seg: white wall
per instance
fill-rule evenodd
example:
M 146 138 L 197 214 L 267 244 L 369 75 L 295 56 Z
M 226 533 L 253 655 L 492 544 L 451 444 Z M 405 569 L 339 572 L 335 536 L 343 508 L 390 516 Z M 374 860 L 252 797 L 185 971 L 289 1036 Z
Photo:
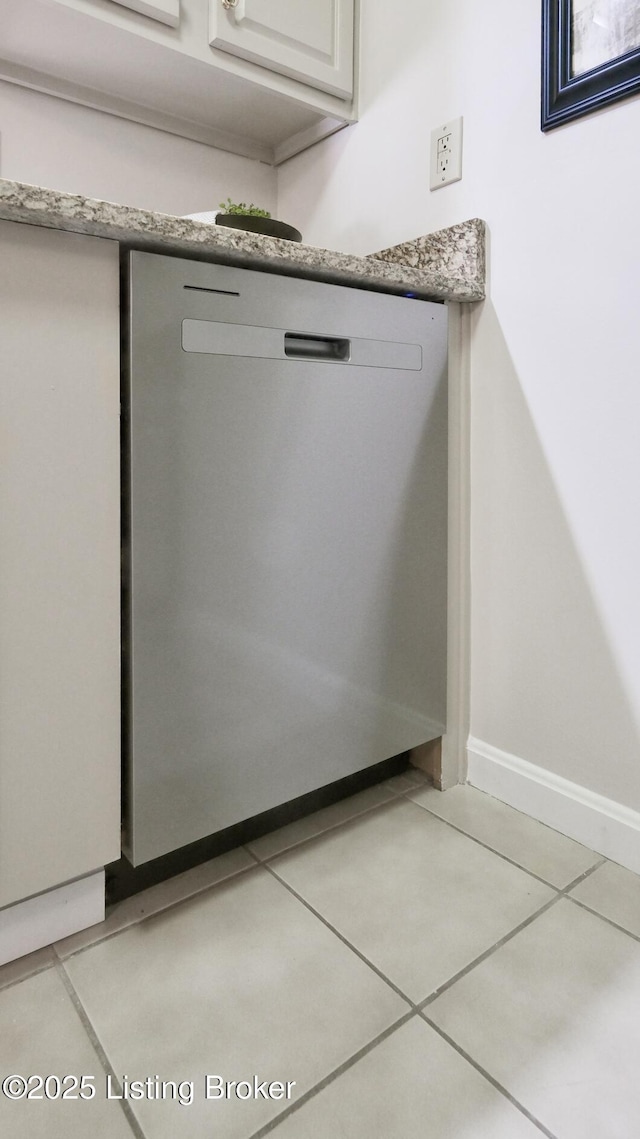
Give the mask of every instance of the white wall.
M 217 208 L 230 195 L 234 200 L 251 201 L 275 214 L 276 170 L 257 161 L 223 152 L 208 146 L 21 87 L 0 80 L 0 176 L 50 188 L 178 215 Z
M 640 368 L 640 227 L 638 223 L 640 99 L 636 98 L 544 135 L 539 130 L 540 70 L 540 0 L 494 0 L 490 6 L 469 0 L 405 0 L 391 10 L 383 0 L 364 0 L 361 122 L 292 160 L 279 170 L 278 216 L 299 226 L 309 242 L 364 253 L 473 216 L 485 217 L 490 227 L 490 299 L 473 313 L 471 359 L 471 733 L 480 740 L 636 809 L 640 809 Z M 464 177 L 460 183 L 430 194 L 428 187 L 429 130 L 434 124 L 464 114 Z

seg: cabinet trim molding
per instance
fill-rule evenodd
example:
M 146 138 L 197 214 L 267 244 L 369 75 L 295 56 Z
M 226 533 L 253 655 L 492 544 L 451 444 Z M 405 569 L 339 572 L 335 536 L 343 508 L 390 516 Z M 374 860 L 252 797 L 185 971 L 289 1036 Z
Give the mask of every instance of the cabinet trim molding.
M 102 921 L 105 915 L 105 871 L 102 867 L 91 874 L 8 907 L 0 911 L 2 919 L 0 934 L 0 966 L 24 956 Z
M 469 784 L 627 868 L 636 874 L 640 872 L 640 812 L 616 802 L 524 759 L 471 736 L 467 745 Z
M 149 17 L 174 28 L 179 26 L 180 20 L 180 0 L 110 0 L 112 2 Z
M 162 112 L 149 107 L 144 107 L 120 97 L 90 88 L 16 64 L 0 60 L 0 79 L 58 98 L 194 141 L 231 153 L 274 165 L 276 161 L 273 147 L 260 144 L 253 140 Z

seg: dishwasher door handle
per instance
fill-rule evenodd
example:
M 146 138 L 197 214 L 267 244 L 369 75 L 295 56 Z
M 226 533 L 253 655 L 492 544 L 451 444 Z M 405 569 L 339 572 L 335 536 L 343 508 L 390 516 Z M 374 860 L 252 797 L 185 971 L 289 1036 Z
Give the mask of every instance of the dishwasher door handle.
M 349 339 L 335 337 L 286 332 L 284 338 L 284 346 L 285 356 L 289 358 L 349 361 L 351 354 L 351 343 Z
M 422 349 L 420 344 L 377 340 L 356 336 L 348 337 L 289 331 L 274 327 L 213 321 L 185 317 L 182 321 L 181 345 L 184 352 L 277 360 L 317 362 L 351 367 L 355 366 L 399 370 L 420 371 L 422 367 Z

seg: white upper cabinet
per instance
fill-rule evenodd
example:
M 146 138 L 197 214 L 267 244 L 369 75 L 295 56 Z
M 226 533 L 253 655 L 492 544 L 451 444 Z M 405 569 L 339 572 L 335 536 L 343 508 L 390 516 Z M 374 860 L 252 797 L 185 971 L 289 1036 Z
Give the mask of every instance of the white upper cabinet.
M 351 99 L 353 91 L 353 50 L 354 0 L 237 0 L 210 0 L 210 46 L 257 63 L 345 99 Z
M 353 64 L 360 0 L 21 0 L 0 0 L 0 79 L 15 82 L 210 145 L 275 165 L 357 119 Z
M 147 16 L 172 27 L 177 27 L 180 20 L 180 0 L 110 0 L 110 2 L 115 3 Z

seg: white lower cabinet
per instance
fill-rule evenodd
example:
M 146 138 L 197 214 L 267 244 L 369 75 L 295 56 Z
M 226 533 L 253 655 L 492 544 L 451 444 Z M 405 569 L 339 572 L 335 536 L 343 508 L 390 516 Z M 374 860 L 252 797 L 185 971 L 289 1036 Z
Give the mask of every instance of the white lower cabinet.
M 0 422 L 2 426 L 0 496 L 0 836 L 0 909 L 92 873 L 120 855 L 120 632 L 118 247 L 111 241 L 0 221 Z M 0 914 L 2 928 L 10 921 L 10 909 Z

